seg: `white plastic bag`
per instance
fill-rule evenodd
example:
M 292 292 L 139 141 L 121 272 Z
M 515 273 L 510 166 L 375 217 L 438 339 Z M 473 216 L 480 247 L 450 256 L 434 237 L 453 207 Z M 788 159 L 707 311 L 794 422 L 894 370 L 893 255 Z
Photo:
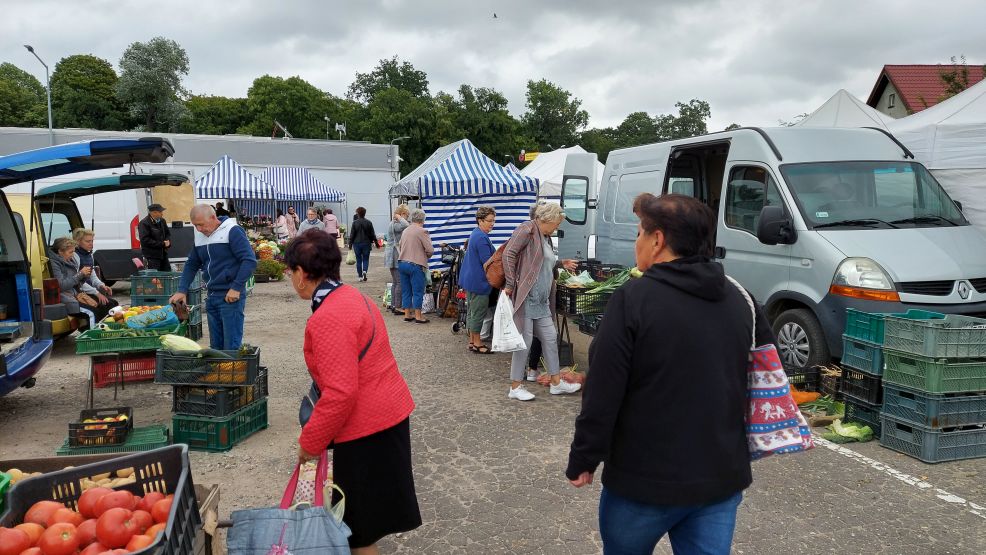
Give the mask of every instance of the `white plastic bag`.
M 528 349 L 522 335 L 518 330 L 513 320 L 513 307 L 511 299 L 505 294 L 500 294 L 494 316 L 493 328 L 492 351 L 497 352 L 512 352 Z
M 434 296 L 430 293 L 426 292 L 423 297 L 422 302 L 422 313 L 425 314 L 431 313 L 435 311 L 435 303 Z

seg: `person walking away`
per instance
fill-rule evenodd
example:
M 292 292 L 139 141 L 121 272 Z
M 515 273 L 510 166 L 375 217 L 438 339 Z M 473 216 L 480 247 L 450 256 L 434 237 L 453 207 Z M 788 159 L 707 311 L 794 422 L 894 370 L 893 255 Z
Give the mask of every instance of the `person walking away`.
M 323 233 L 308 232 L 301 235 L 287 247 L 285 257 L 292 284 L 300 298 L 311 301 L 313 313 L 305 327 L 303 352 L 311 376 L 321 393 L 298 440 L 298 462 L 316 458 L 328 448 L 333 449 L 333 480 L 345 494 L 346 508 L 343 519 L 352 531 L 349 541 L 353 554 L 378 553 L 376 543 L 386 535 L 413 530 L 422 524 L 413 480 L 409 417 L 415 406 L 410 391 L 399 370 L 389 339 L 385 322 L 379 309 L 356 288 L 340 283 L 341 252 L 336 241 Z M 338 493 L 333 492 L 333 503 L 338 502 Z
M 325 212 L 322 219 L 324 225 L 324 229 L 329 235 L 335 239 L 338 239 L 339 233 L 339 226 L 338 219 L 334 214 L 331 208 L 326 208 Z
M 218 218 L 210 205 L 196 205 L 191 209 L 190 218 L 195 230 L 194 247 L 187 258 L 177 292 L 169 298 L 170 303 L 187 302 L 187 292 L 197 273 L 201 268 L 207 287 L 206 308 L 211 348 L 219 350 L 237 350 L 242 345 L 246 282 L 253 273 L 257 265 L 257 259 L 245 231 L 231 218 Z
M 300 224 L 300 219 L 293 206 L 289 206 L 287 215 L 286 216 L 286 222 L 289 238 L 292 239 L 297 235 Z
M 75 241 L 67 236 L 55 239 L 49 253 L 53 277 L 58 281 L 60 292 L 60 300 L 65 306 L 68 313 L 74 316 L 85 316 L 88 321 L 90 328 L 94 328 L 108 313 L 111 308 L 117 305 L 116 301 L 104 297 L 100 299 L 94 298 L 84 291 L 82 287 L 87 282 L 93 274 L 93 266 L 80 267 L 77 262 L 75 250 L 77 245 Z
M 287 222 L 287 218 L 281 209 L 277 209 L 276 213 L 276 217 L 273 230 L 279 242 L 287 241 L 289 237 Z
M 224 208 L 224 203 L 220 201 L 216 203 L 215 208 L 215 212 L 218 217 L 229 217 L 230 214 L 231 213 Z
M 351 239 L 351 244 L 356 256 L 356 269 L 359 280 L 364 282 L 367 281 L 367 273 L 371 248 L 377 245 L 376 240 L 376 235 L 371 221 L 365 217 L 367 210 L 363 207 L 358 207 L 356 210 L 357 219 L 354 221 L 350 235 Z
M 298 229 L 298 234 L 303 233 L 309 229 L 313 229 L 324 230 L 324 225 L 319 217 L 315 208 L 309 208 L 307 211 L 307 219 L 302 221 Z
M 165 271 L 172 271 L 168 254 L 171 244 L 170 238 L 171 234 L 170 229 L 163 217 L 164 207 L 157 202 L 148 206 L 148 215 L 138 223 L 138 236 L 141 246 L 141 252 L 145 262 L 145 268 L 150 270 Z
M 469 338 L 468 351 L 479 354 L 492 354 L 490 348 L 482 342 L 481 335 L 483 321 L 489 306 L 489 300 L 492 288 L 486 277 L 484 265 L 493 255 L 495 250 L 489 237 L 495 222 L 495 210 L 488 206 L 482 206 L 477 209 L 476 216 L 477 226 L 470 234 L 459 277 L 459 284 L 467 293 L 467 326 Z
M 514 322 L 523 335 L 525 345 L 531 346 L 532 337 L 537 336 L 540 340 L 551 383 L 549 391 L 552 395 L 568 394 L 578 392 L 582 385 L 561 381 L 557 333 L 554 322 L 555 268 L 557 260 L 549 238 L 565 217 L 559 204 L 553 203 L 536 204 L 533 219 L 519 225 L 514 231 L 503 252 L 503 262 L 505 278 L 504 292 L 514 303 Z M 512 352 L 510 376 L 512 384 L 507 398 L 523 401 L 534 400 L 534 395 L 527 390 L 523 383 L 528 355 L 528 349 Z
M 635 199 L 633 209 L 639 220 L 635 251 L 637 266 L 645 274 L 614 292 L 589 352 L 590 367 L 565 474 L 576 488 L 591 483 L 597 466 L 604 461 L 598 522 L 605 553 L 650 554 L 662 536 L 668 533 L 674 553 L 729 554 L 741 493 L 752 481 L 746 430 L 748 356 L 754 328 L 749 305 L 740 290 L 726 278 L 722 266 L 711 259 L 716 216 L 703 202 L 686 195 L 673 194 L 657 197 L 646 192 Z M 764 314 L 756 310 L 757 345 L 776 342 Z
M 110 304 L 110 307 L 119 305 L 112 297 L 112 289 L 101 281 L 96 270 L 93 253 L 94 249 L 94 230 L 79 228 L 72 231 L 72 238 L 76 243 L 75 252 L 73 260 L 77 267 L 82 268 L 88 267 L 93 270 L 88 277 L 86 281 L 81 284 L 82 291 L 96 298 L 101 305 Z
M 428 260 L 434 253 L 434 248 L 429 233 L 424 227 L 426 213 L 418 208 L 410 212 L 411 225 L 404 230 L 401 237 L 398 255 L 398 268 L 401 280 L 402 304 L 404 312 L 404 322 L 428 323 L 430 320 L 424 318 L 421 311 L 423 298 L 425 291 L 425 276 L 423 272 L 427 271 Z
M 407 205 L 402 204 L 396 207 L 392 219 L 385 236 L 387 244 L 385 252 L 385 264 L 389 270 L 392 279 L 391 296 L 391 310 L 393 314 L 404 314 L 403 310 L 401 281 L 398 266 L 399 245 L 403 232 L 410 224 L 407 220 L 409 213 Z

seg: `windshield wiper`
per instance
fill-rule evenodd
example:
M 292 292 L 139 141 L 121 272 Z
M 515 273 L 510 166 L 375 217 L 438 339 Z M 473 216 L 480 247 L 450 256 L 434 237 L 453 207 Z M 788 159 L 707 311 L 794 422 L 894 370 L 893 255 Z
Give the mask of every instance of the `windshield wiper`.
M 958 226 L 957 223 L 941 216 L 935 215 L 928 214 L 892 221 L 893 224 L 903 224 L 907 223 L 914 224 L 925 223 L 946 222 L 954 226 Z
M 862 219 L 850 219 L 814 225 L 814 229 L 847 226 L 845 227 L 854 226 L 870 227 L 878 225 L 885 225 L 891 228 L 898 228 L 894 224 L 899 222 L 888 222 L 873 218 L 866 218 Z

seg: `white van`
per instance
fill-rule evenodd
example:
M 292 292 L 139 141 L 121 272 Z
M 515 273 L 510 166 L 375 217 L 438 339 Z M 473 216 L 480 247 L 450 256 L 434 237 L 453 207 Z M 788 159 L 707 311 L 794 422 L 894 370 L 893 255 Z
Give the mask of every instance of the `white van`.
M 693 196 L 708 204 L 718 214 L 714 257 L 762 303 L 772 321 L 785 363 L 795 367 L 815 366 L 841 356 L 846 307 L 871 312 L 903 312 L 911 308 L 986 317 L 986 234 L 971 226 L 931 174 L 893 137 L 880 129 L 771 128 L 745 128 L 687 139 L 617 150 L 610 153 L 596 198 L 586 188 L 590 176 L 578 173 L 594 155 L 569 155 L 561 197 L 569 226 L 589 226 L 588 233 L 567 233 L 560 239 L 560 252 L 588 251 L 593 240 L 597 260 L 632 266 L 638 219 L 632 212 L 633 199 L 643 191 L 655 194 L 678 193 Z

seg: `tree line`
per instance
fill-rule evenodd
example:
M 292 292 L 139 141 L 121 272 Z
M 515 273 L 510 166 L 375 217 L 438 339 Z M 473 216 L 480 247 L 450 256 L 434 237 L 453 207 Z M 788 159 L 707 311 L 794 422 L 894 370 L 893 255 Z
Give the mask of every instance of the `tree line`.
M 183 85 L 190 68 L 186 51 L 174 40 L 158 37 L 145 42 L 135 42 L 126 49 L 118 63 L 119 75 L 109 61 L 84 53 L 61 58 L 51 75 L 52 110 L 55 127 L 224 135 L 272 136 L 284 132 L 274 121 L 296 138 L 322 139 L 337 138 L 334 123 L 345 123 L 347 139 L 386 144 L 401 137 L 401 172 L 409 172 L 440 146 L 466 137 L 498 163 L 515 162 L 519 151 L 545 151 L 578 144 L 604 159 L 612 149 L 704 134 L 712 110 L 707 102 L 696 99 L 676 104 L 677 113 L 653 115 L 633 111 L 616 127 L 588 128 L 589 115 L 577 96 L 546 79 L 527 81 L 525 112 L 518 118 L 508 112 L 506 97 L 496 89 L 462 84 L 455 92 L 431 92 L 427 74 L 397 57 L 381 60 L 370 72 L 358 72 L 342 97 L 322 90 L 300 77 L 257 76 L 243 98 L 194 94 Z M 47 127 L 47 109 L 44 84 L 15 64 L 0 63 L 0 126 Z

